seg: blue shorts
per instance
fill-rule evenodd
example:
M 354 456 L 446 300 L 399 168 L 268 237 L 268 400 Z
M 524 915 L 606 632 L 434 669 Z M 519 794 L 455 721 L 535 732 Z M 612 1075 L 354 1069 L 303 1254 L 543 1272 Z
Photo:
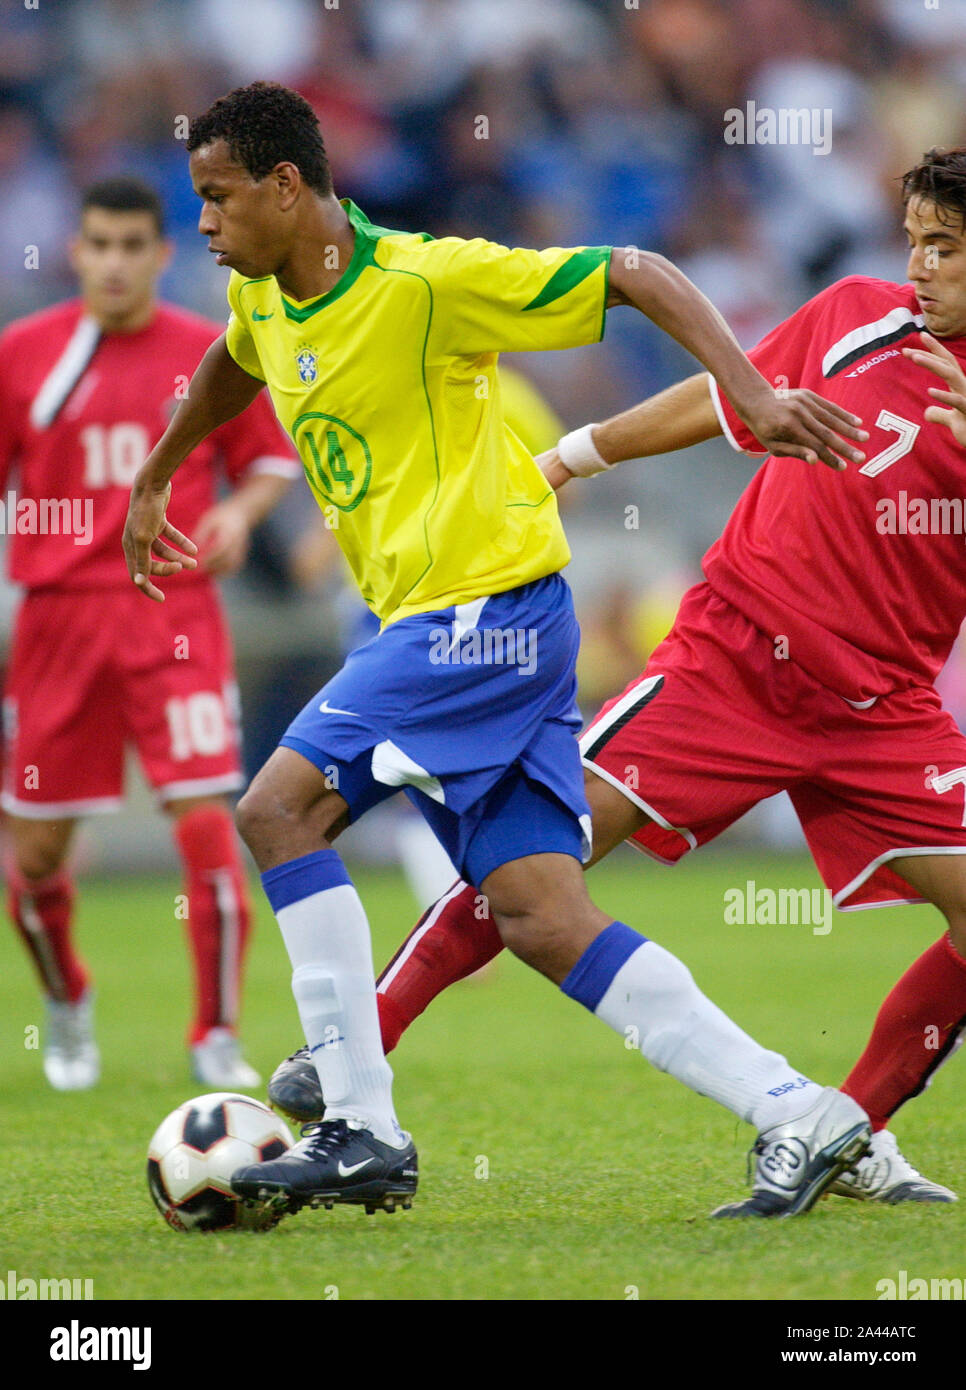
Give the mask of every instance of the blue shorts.
M 489 871 L 526 854 L 555 851 L 586 859 L 590 850 L 590 820 L 576 735 L 580 728 L 574 669 L 580 637 L 569 588 L 559 573 L 502 594 L 400 620 L 351 653 L 342 669 L 297 716 L 280 741 L 312 762 L 346 801 L 352 821 L 401 788 L 423 812 L 460 872 L 478 885 Z

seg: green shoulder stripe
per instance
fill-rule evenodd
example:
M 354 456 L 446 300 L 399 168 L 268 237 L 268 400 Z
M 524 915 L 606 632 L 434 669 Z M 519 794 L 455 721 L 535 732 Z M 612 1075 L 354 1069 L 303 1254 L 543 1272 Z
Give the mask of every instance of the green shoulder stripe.
M 611 247 L 589 247 L 574 252 L 554 273 L 537 296 L 523 308 L 523 312 L 544 307 L 565 295 L 597 269 L 600 265 L 609 263 Z

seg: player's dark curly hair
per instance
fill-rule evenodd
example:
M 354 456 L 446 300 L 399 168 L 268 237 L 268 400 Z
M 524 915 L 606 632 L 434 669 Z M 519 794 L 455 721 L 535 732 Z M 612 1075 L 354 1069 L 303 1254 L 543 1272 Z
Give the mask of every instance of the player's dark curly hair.
M 298 168 L 303 179 L 316 193 L 326 197 L 333 192 L 332 178 L 317 117 L 308 102 L 298 93 L 277 83 L 257 81 L 248 86 L 236 89 L 216 100 L 210 108 L 190 123 L 186 147 L 189 153 L 218 139 L 226 140 L 233 159 L 247 170 L 254 180 L 260 181 L 280 162 L 290 162 Z
M 966 231 L 966 147 L 959 147 L 951 150 L 931 149 L 924 156 L 922 162 L 904 174 L 901 180 L 903 206 L 913 197 L 923 197 L 935 203 L 939 220 L 946 225 L 959 224 L 960 229 Z
M 155 189 L 139 178 L 128 176 L 116 176 L 101 180 L 90 185 L 83 192 L 81 202 L 81 212 L 93 207 L 113 212 L 148 212 L 154 219 L 159 237 L 164 235 L 164 214 L 161 199 Z

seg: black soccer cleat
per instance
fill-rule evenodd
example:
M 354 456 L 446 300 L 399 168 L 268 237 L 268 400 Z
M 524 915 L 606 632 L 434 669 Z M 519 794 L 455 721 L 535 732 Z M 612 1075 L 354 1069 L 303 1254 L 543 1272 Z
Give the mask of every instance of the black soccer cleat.
M 306 1205 L 331 1209 L 336 1204 L 362 1204 L 369 1215 L 380 1209 L 392 1213 L 398 1204 L 408 1210 L 419 1181 L 417 1153 L 411 1139 L 400 1150 L 382 1142 L 359 1123 L 342 1119 L 316 1122 L 303 1126 L 301 1140 L 278 1159 L 241 1168 L 231 1176 L 231 1189 L 243 1199 L 271 1205 L 279 1214 L 295 1213 Z
M 324 1116 L 325 1106 L 318 1074 L 309 1054 L 308 1047 L 304 1045 L 277 1066 L 268 1084 L 268 1100 L 273 1107 L 298 1123 L 307 1123 L 321 1120 Z

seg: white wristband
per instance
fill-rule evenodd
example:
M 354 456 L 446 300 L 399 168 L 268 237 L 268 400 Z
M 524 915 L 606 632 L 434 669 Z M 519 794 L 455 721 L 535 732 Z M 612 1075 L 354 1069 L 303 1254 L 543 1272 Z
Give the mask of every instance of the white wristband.
M 590 477 L 606 470 L 613 466 L 602 458 L 592 439 L 592 430 L 596 427 L 596 423 L 591 423 L 571 432 L 561 438 L 557 445 L 557 451 L 561 461 L 573 476 Z

